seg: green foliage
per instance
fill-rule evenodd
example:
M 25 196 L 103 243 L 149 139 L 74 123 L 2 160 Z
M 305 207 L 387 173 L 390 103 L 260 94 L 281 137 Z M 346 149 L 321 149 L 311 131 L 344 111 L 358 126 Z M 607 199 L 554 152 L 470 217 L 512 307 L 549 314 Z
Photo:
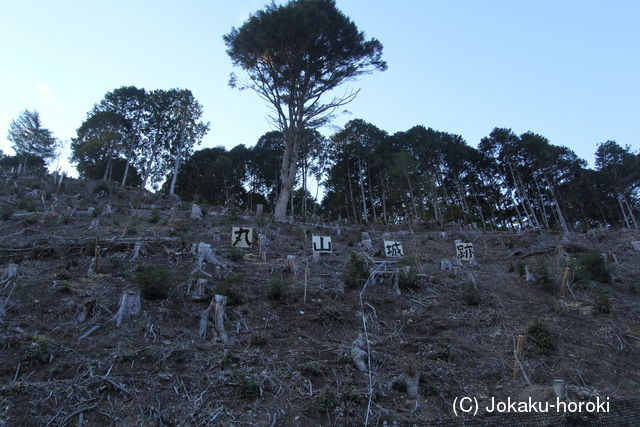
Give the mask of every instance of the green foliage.
M 317 377 L 321 376 L 324 372 L 324 367 L 319 362 L 315 361 L 312 361 L 307 363 L 302 366 L 301 372 L 309 376 Z
M 110 191 L 110 185 L 104 182 L 100 182 L 94 186 L 93 191 L 92 191 L 94 195 L 96 195 L 100 193 L 108 194 Z
M 56 274 L 55 279 L 58 280 L 68 280 L 71 278 L 68 272 L 66 271 L 61 271 L 60 273 Z
M 135 277 L 135 283 L 139 286 L 142 298 L 149 300 L 156 300 L 166 298 L 172 289 L 171 280 L 171 272 L 163 266 L 145 265 L 147 266 L 138 266 Z
M 337 303 L 328 304 L 324 305 L 320 313 L 320 319 L 324 321 L 336 322 L 340 322 L 344 320 L 345 316 L 346 308 L 342 305 Z
M 33 212 L 37 211 L 37 206 L 36 202 L 32 199 L 27 197 L 20 199 L 17 204 L 17 208 L 20 210 L 24 210 L 26 211 Z
M 271 300 L 281 300 L 285 298 L 287 294 L 287 285 L 281 277 L 275 277 L 270 281 L 270 285 L 268 293 L 268 298 Z
M 536 277 L 536 283 L 541 285 L 542 290 L 546 292 L 551 294 L 555 293 L 557 289 L 557 285 L 554 279 L 550 268 L 545 258 L 541 258 L 532 268 L 534 273 Z
M 221 366 L 225 369 L 230 367 L 238 363 L 239 362 L 239 358 L 236 353 L 237 352 L 233 349 L 225 349 L 222 360 L 221 361 Z
M 603 288 L 598 288 L 594 296 L 594 303 L 596 310 L 600 313 L 611 313 L 611 302 L 608 294 Z
M 549 355 L 556 349 L 556 341 L 554 336 L 546 325 L 537 321 L 529 325 L 526 332 L 531 341 L 536 345 L 541 354 L 545 355 Z
M 242 260 L 244 256 L 243 252 L 242 250 L 235 247 L 231 247 L 230 252 L 230 257 L 232 261 L 237 262 Z
M 8 221 L 12 216 L 14 212 L 14 210 L 11 206 L 5 205 L 0 205 L 0 220 L 4 221 Z
M 215 292 L 220 295 L 223 295 L 227 297 L 227 302 L 229 306 L 234 306 L 243 304 L 246 300 L 246 296 L 241 287 L 242 282 L 244 281 L 245 275 L 241 273 L 235 273 L 223 278 L 215 287 Z
M 315 399 L 316 408 L 322 412 L 330 412 L 336 408 L 338 404 L 338 399 L 335 391 L 333 387 L 325 385 L 318 394 Z
M 19 117 L 11 122 L 8 133 L 7 139 L 13 143 L 12 147 L 19 157 L 22 157 L 24 162 L 31 156 L 39 157 L 44 160 L 54 157 L 56 145 L 56 140 L 50 130 L 43 127 L 39 113 L 35 110 L 24 110 Z
M 48 362 L 52 359 L 53 355 L 53 351 L 50 344 L 51 342 L 50 338 L 44 335 L 35 335 L 26 350 L 24 356 L 25 361 L 26 361 L 38 364 L 43 364 Z
M 264 334 L 260 333 L 253 333 L 251 337 L 251 344 L 255 346 L 261 346 L 266 344 L 268 340 L 267 341 L 267 337 Z
M 416 276 L 417 272 L 414 266 L 415 264 L 410 260 L 403 260 L 403 261 L 399 263 L 399 288 L 404 290 L 415 289 L 419 289 L 420 287 L 418 280 Z
M 238 375 L 238 384 L 240 391 L 240 398 L 248 400 L 254 400 L 260 396 L 260 388 L 258 380 L 255 376 L 250 374 L 246 372 L 243 372 Z
M 150 216 L 149 221 L 149 223 L 153 224 L 157 224 L 159 222 L 160 218 L 160 213 L 158 209 L 153 209 Z
M 347 402 L 350 402 L 356 404 L 360 403 L 362 401 L 362 397 L 356 388 L 352 383 L 347 383 L 342 394 L 342 399 Z
M 577 283 L 584 283 L 591 280 L 606 283 L 610 282 L 611 278 L 611 275 L 607 267 L 606 260 L 600 253 L 594 252 L 587 252 L 576 255 L 572 263 L 572 267 L 574 272 L 573 281 Z
M 345 286 L 350 289 L 356 289 L 362 287 L 369 276 L 369 272 L 364 261 L 356 252 L 352 252 L 350 259 L 346 266 L 344 278 Z
M 467 284 L 464 289 L 463 294 L 463 299 L 468 306 L 476 306 L 478 305 L 480 300 L 478 291 L 476 289 L 473 285 L 469 284 Z
M 134 223 L 127 223 L 124 233 L 125 236 L 136 236 L 138 232 L 137 227 L 138 226 Z

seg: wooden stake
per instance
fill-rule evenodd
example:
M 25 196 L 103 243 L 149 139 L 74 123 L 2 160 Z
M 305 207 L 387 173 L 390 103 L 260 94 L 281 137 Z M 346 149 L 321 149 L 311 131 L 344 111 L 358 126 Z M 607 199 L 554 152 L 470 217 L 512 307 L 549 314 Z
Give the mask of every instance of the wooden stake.
M 304 290 L 303 303 L 306 303 L 307 291 L 308 274 L 309 270 L 308 265 L 305 269 L 304 276 Z
M 515 362 L 513 374 L 513 377 L 516 378 L 519 376 L 521 359 L 523 351 L 525 336 L 523 335 L 518 335 L 516 345 L 514 349 L 514 354 Z
M 569 267 L 566 267 L 564 273 L 561 286 L 561 293 L 564 297 L 564 291 L 568 283 L 568 281 L 571 270 Z

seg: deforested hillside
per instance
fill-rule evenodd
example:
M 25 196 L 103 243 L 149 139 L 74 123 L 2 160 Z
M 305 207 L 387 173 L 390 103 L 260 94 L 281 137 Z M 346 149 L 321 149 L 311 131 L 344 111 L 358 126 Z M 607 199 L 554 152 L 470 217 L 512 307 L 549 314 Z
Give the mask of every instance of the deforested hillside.
M 612 413 L 627 414 L 629 405 L 640 397 L 638 281 L 640 266 L 640 234 L 636 231 L 593 229 L 587 234 L 521 233 L 420 225 L 375 226 L 323 223 L 274 222 L 269 216 L 165 198 L 147 191 L 57 177 L 31 178 L 6 175 L 2 180 L 0 202 L 0 325 L 0 425 L 58 425 L 354 425 L 431 424 L 455 422 L 452 403 L 462 396 L 543 401 L 554 398 L 563 379 L 567 398 L 575 403 L 610 397 Z M 331 237 L 331 253 L 313 254 L 312 236 Z M 473 244 L 473 260 L 458 260 L 455 241 Z M 387 258 L 383 242 L 399 242 L 403 257 Z

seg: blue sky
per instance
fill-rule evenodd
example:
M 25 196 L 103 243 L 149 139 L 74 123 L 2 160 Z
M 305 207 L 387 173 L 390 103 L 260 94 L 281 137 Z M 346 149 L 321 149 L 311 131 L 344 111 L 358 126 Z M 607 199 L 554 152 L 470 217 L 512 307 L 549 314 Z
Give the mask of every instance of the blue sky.
M 460 135 L 473 147 L 496 126 L 512 128 L 517 134 L 530 130 L 546 136 L 554 144 L 568 146 L 592 165 L 597 143 L 612 139 L 637 151 L 640 147 L 640 2 L 631 0 L 499 1 L 495 0 L 437 1 L 337 0 L 338 7 L 369 36 L 381 40 L 389 69 L 349 83 L 350 87 L 362 89 L 358 98 L 322 132 L 329 133 L 352 118 L 362 118 L 391 133 L 419 124 Z M 227 84 L 232 67 L 221 37 L 267 3 L 263 0 L 158 1 L 55 1 L 16 0 L 3 2 L 0 15 L 0 150 L 11 153 L 6 136 L 9 124 L 25 108 L 40 110 L 44 125 L 65 142 L 72 138 L 91 107 L 108 91 L 127 84 L 150 89 L 189 88 L 201 103 L 211 128 L 201 147 L 253 145 L 262 134 L 272 129 L 266 118 L 269 109 L 253 92 L 231 89 Z M 60 163 L 68 169 L 67 150 Z

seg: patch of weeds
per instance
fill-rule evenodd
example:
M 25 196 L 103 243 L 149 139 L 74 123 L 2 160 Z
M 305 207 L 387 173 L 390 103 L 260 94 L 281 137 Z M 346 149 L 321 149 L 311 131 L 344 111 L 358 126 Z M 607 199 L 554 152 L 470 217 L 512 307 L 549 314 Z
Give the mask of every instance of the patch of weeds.
M 318 377 L 324 374 L 324 369 L 323 367 L 319 362 L 315 361 L 311 361 L 303 365 L 301 369 L 301 372 L 309 376 Z
M 235 262 L 241 261 L 242 260 L 244 255 L 242 251 L 242 250 L 239 249 L 235 247 L 231 247 L 230 252 L 230 259 Z
M 584 253 L 577 254 L 572 263 L 574 274 L 573 280 L 575 283 L 582 282 L 586 282 L 590 280 L 606 283 L 610 282 L 611 278 L 611 275 L 607 267 L 605 258 L 600 253 L 594 252 L 586 252 Z
M 345 313 L 344 307 L 338 304 L 330 304 L 323 306 L 323 307 L 320 313 L 320 319 L 333 322 L 339 322 L 344 320 L 344 311 Z
M 126 236 L 136 236 L 138 232 L 137 227 L 135 223 L 128 223 L 125 229 L 124 234 Z
M 332 386 L 325 385 L 322 389 L 318 394 L 315 399 L 315 406 L 319 411 L 328 413 L 335 409 L 338 405 L 338 401 L 336 393 Z
M 110 191 L 110 188 L 108 184 L 103 182 L 101 182 L 94 186 L 93 190 L 93 194 L 96 195 L 100 193 L 100 192 L 107 193 Z
M 260 396 L 260 388 L 258 380 L 255 376 L 246 372 L 241 372 L 238 376 L 238 384 L 240 391 L 240 398 L 247 400 L 254 400 Z
M 224 352 L 223 359 L 222 357 L 221 364 L 222 368 L 226 369 L 238 363 L 240 359 L 239 358 L 236 353 L 234 349 L 226 349 Z
M 130 349 L 129 349 L 127 350 L 126 350 L 122 353 L 116 356 L 115 361 L 117 363 L 127 363 L 137 358 L 138 352 L 134 350 Z
M 541 354 L 545 355 L 549 355 L 556 349 L 556 341 L 554 336 L 546 325 L 540 322 L 536 321 L 528 325 L 526 333 L 530 339 L 537 347 Z
M 471 284 L 467 284 L 464 289 L 462 297 L 467 306 L 477 306 L 479 303 L 480 297 L 479 299 L 479 294 L 475 287 Z
M 603 288 L 598 288 L 594 297 L 594 304 L 597 312 L 606 314 L 611 312 L 611 302 L 608 294 Z
M 35 335 L 29 345 L 25 352 L 24 357 L 25 361 L 32 362 L 38 364 L 43 364 L 49 362 L 53 357 L 53 352 L 50 346 L 50 338 L 44 335 Z
M 72 279 L 67 271 L 63 271 L 59 273 L 55 276 L 56 281 L 57 280 L 67 280 Z
M 159 222 L 160 218 L 160 214 L 158 209 L 153 209 L 150 216 L 149 221 L 149 223 L 153 224 L 157 224 Z
M 628 288 L 629 292 L 634 293 L 638 293 L 638 288 L 635 282 L 636 281 L 633 281 L 629 283 Z
M 230 306 L 242 305 L 246 300 L 246 296 L 242 290 L 241 285 L 245 277 L 245 275 L 241 273 L 236 273 L 225 277 L 215 286 L 215 292 L 220 295 L 223 295 L 227 297 L 227 304 Z
M 37 218 L 33 216 L 26 216 L 28 217 L 24 217 L 22 221 L 24 225 L 34 225 L 38 223 L 38 218 Z
M 256 333 L 251 335 L 251 344 L 255 346 L 262 346 L 266 344 L 268 340 L 267 341 L 267 337 L 264 334 L 260 333 Z
M 347 402 L 358 404 L 363 400 L 360 394 L 352 383 L 347 383 L 343 392 L 342 393 L 342 399 Z
M 237 221 L 238 217 L 238 209 L 233 206 L 229 208 L 228 209 L 225 214 L 225 220 L 227 223 L 231 223 Z
M 173 362 L 179 364 L 183 364 L 187 362 L 188 361 L 188 357 L 187 352 L 183 349 L 176 349 L 169 355 L 168 359 Z
M 23 198 L 18 201 L 17 205 L 18 209 L 23 210 L 30 212 L 34 212 L 37 211 L 37 207 L 36 203 L 33 199 L 27 198 Z
M 57 286 L 57 290 L 60 292 L 64 293 L 68 293 L 72 292 L 73 289 L 69 280 L 61 280 L 63 281 L 58 281 Z
M 28 383 L 20 381 L 17 381 L 9 383 L 5 386 L 0 389 L 0 394 L 5 395 L 29 395 L 33 391 L 32 388 Z
M 407 391 L 407 387 L 406 383 L 403 378 L 398 378 L 397 380 L 393 382 L 391 386 L 392 390 L 402 393 L 406 393 Z
M 285 298 L 287 294 L 287 286 L 282 277 L 275 277 L 270 281 L 270 285 L 268 293 L 268 298 L 271 300 L 281 300 Z
M 413 264 L 405 265 L 405 263 L 401 261 L 400 265 L 399 276 L 399 280 L 398 284 L 400 289 L 406 290 L 413 289 L 419 289 L 420 287 L 418 280 L 416 276 L 417 272 Z
M 0 220 L 4 221 L 8 221 L 12 216 L 14 212 L 14 210 L 11 206 L 1 205 L 0 206 Z
M 369 275 L 369 272 L 364 261 L 356 252 L 351 253 L 350 261 L 346 264 L 344 279 L 345 286 L 350 289 L 356 289 L 362 287 Z
M 135 279 L 136 284 L 139 286 L 142 298 L 149 300 L 154 300 L 163 299 L 167 297 L 172 288 L 171 281 L 171 272 L 163 266 L 145 265 L 147 266 L 139 266 L 136 272 Z
M 92 212 L 92 217 L 95 218 L 101 215 L 102 209 L 99 207 L 95 208 L 94 209 Z
M 557 289 L 557 285 L 552 277 L 552 273 L 546 259 L 541 259 L 536 262 L 532 268 L 536 278 L 536 283 L 540 285 L 543 291 L 551 294 L 555 293 Z

